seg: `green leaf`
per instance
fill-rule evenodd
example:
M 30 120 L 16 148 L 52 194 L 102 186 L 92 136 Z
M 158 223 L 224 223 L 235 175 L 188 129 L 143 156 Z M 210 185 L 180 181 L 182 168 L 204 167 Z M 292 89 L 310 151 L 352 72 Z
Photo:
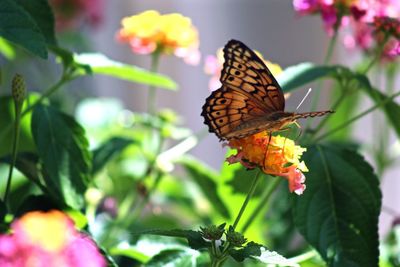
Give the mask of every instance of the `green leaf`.
M 19 0 L 15 0 L 17 4 L 25 10 L 31 17 L 36 23 L 41 32 L 46 40 L 47 44 L 52 45 L 56 45 L 55 31 L 54 27 L 55 23 L 54 16 L 50 7 L 47 0 L 39 0 L 31 1 Z
M 89 75 L 93 74 L 92 70 L 90 66 L 86 64 L 82 64 L 74 60 L 74 56 L 73 52 L 55 45 L 49 45 L 49 50 L 53 53 L 58 56 L 58 57 L 62 62 L 64 69 L 72 68 L 80 72 L 81 75 Z
M 247 195 L 248 192 L 252 184 L 248 181 L 252 181 L 254 178 L 254 171 L 250 170 L 247 169 L 239 165 L 234 166 L 236 167 L 232 167 L 232 175 L 233 175 L 232 179 L 227 182 L 227 185 L 231 186 L 234 194 L 240 194 Z M 254 193 L 253 195 L 254 197 L 258 197 L 261 195 L 267 184 L 267 180 L 270 179 L 275 179 L 270 176 L 267 176 L 267 178 L 261 180 L 256 188 Z
M 335 110 L 335 114 L 329 117 L 329 120 L 327 121 L 327 131 L 329 131 L 328 129 L 334 129 L 342 124 L 350 118 L 356 115 L 357 112 L 359 112 L 359 103 L 361 99 L 361 95 L 360 91 L 355 88 L 350 88 L 350 86 L 345 89 L 347 94 L 341 102 L 339 107 Z M 352 124 L 336 132 L 329 136 L 329 140 L 337 140 L 338 142 L 342 142 L 345 140 L 350 140 L 353 130 L 354 124 Z M 335 84 L 337 85 L 332 89 L 330 93 L 331 105 L 336 102 L 339 97 L 341 97 L 342 91 L 339 84 Z
M 221 199 L 217 192 L 217 185 L 215 181 L 217 180 L 218 174 L 214 172 L 211 168 L 193 158 L 185 157 L 178 161 L 185 169 L 187 173 L 198 185 L 204 194 L 216 209 L 223 217 L 228 219 L 230 218 L 230 214 L 224 203 Z
M 260 256 L 261 254 L 261 248 L 263 248 L 263 246 L 254 242 L 248 242 L 243 248 L 239 249 L 233 249 L 229 250 L 229 253 L 236 261 L 241 262 L 245 260 L 247 258 L 254 256 Z
M 307 62 L 301 63 L 297 65 L 291 66 L 285 69 L 278 77 L 278 81 L 284 91 L 285 92 L 289 92 L 299 87 L 301 87 L 309 83 L 332 74 L 332 73 L 336 71 L 337 67 L 333 66 L 317 66 L 312 63 Z
M 20 171 L 23 175 L 32 181 L 39 181 L 39 174 L 38 163 L 39 159 L 37 155 L 33 153 L 18 153 L 16 161 L 14 167 Z M 11 164 L 12 158 L 10 154 L 9 156 L 8 156 L 4 158 L 0 158 L 0 162 L 4 162 L 8 164 Z
M 107 141 L 99 147 L 93 151 L 92 168 L 92 175 L 93 175 L 99 172 L 106 164 L 109 161 L 115 156 L 119 153 L 121 153 L 125 148 L 135 142 L 134 141 L 134 140 L 121 137 L 113 137 Z
M 400 137 L 400 106 L 394 100 L 386 101 L 389 97 L 371 85 L 367 77 L 363 75 L 355 75 L 354 78 L 360 83 L 361 87 L 373 101 L 377 104 L 384 102 L 388 102 L 380 107 L 386 116 L 388 120 L 394 129 L 398 137 Z
M 60 200 L 71 207 L 78 209 L 83 206 L 83 193 L 85 192 L 90 172 L 90 155 L 88 149 L 88 142 L 85 136 L 83 128 L 70 116 L 62 113 L 51 107 L 42 105 L 38 105 L 34 109 L 32 117 L 32 132 L 43 166 L 45 182 L 53 197 Z
M 147 262 L 150 258 L 150 257 L 140 252 L 134 248 L 132 247 L 126 247 L 122 248 L 116 247 L 112 247 L 109 252 L 111 256 L 123 256 L 128 257 L 137 261 L 141 263 L 143 263 Z
M 139 233 L 135 233 L 135 235 L 144 234 L 152 235 L 165 236 L 171 237 L 186 238 L 188 241 L 189 246 L 193 249 L 199 250 L 204 248 L 208 248 L 211 244 L 204 240 L 200 231 L 186 230 L 176 229 L 172 229 L 174 230 L 153 230 L 143 231 Z
M 302 196 L 293 196 L 293 206 L 294 220 L 297 227 L 310 244 L 315 247 L 329 266 L 340 267 L 356 266 L 365 267 L 378 267 L 379 246 L 378 235 L 378 219 L 381 207 L 381 194 L 378 180 L 371 166 L 358 154 L 354 151 L 347 150 L 337 146 L 314 146 L 309 147 L 304 159 L 310 171 L 306 175 L 307 188 Z
M 85 54 L 75 55 L 74 59 L 77 63 L 90 66 L 94 74 L 100 74 L 109 76 L 133 82 L 155 86 L 166 89 L 174 90 L 178 89 L 176 83 L 169 78 L 163 75 L 150 72 L 144 69 L 131 65 L 126 64 L 109 59 L 105 55 L 96 53 L 87 53 Z
M 167 250 L 163 250 L 158 254 L 153 257 L 150 261 L 145 264 L 146 267 L 162 267 L 166 266 L 177 267 L 196 267 L 196 258 L 201 255 L 199 252 L 191 250 L 185 249 L 171 249 Z
M 14 47 L 8 42 L 5 39 L 0 37 L 0 52 L 5 58 L 9 60 L 13 60 L 15 58 L 16 54 Z M 0 79 L 0 85 L 1 83 L 1 77 Z
M 0 97 L 0 112 L 1 116 L 0 123 L 0 138 L 2 145 L 0 145 L 0 158 L 11 154 L 12 149 L 12 145 L 14 133 L 14 128 L 15 112 L 13 99 L 10 95 L 5 97 Z M 29 113 L 21 119 L 20 132 L 18 151 L 21 152 L 34 152 L 36 151 L 34 142 L 33 141 L 30 128 L 31 122 L 31 113 Z M 31 103 L 37 99 L 37 95 L 29 95 L 28 99 L 24 103 L 23 109 L 27 108 L 29 102 Z
M 47 51 L 46 42 L 45 38 L 34 20 L 30 15 L 13 0 L 0 0 L 0 36 L 24 48 L 30 52 L 44 59 L 48 58 L 47 57 Z

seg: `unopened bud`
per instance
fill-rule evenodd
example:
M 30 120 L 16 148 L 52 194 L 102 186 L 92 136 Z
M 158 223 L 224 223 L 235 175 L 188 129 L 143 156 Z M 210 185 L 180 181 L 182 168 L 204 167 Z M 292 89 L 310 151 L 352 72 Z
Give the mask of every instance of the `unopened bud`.
M 218 226 L 213 225 L 206 227 L 200 227 L 203 238 L 207 240 L 220 240 L 224 232 L 225 223 Z
M 24 79 L 22 75 L 18 74 L 16 74 L 13 79 L 12 82 L 12 96 L 15 102 L 20 103 L 21 103 L 24 101 L 26 94 L 26 87 Z
M 233 228 L 230 227 L 229 231 L 226 234 L 226 239 L 232 246 L 237 247 L 242 247 L 247 241 L 247 240 L 241 233 L 237 232 L 234 231 Z

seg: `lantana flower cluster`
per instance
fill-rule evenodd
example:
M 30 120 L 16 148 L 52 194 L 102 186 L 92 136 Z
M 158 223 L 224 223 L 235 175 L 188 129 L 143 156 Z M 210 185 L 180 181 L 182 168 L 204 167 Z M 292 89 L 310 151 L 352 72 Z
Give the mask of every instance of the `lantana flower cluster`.
M 209 88 L 212 92 L 220 87 L 221 87 L 221 82 L 219 81 L 221 72 L 223 65 L 224 60 L 223 56 L 223 52 L 222 48 L 221 48 L 217 50 L 216 56 L 214 55 L 209 55 L 205 58 L 204 67 L 204 72 L 209 75 L 211 75 L 211 79 L 209 81 Z M 255 52 L 260 59 L 262 59 L 269 69 L 274 76 L 278 76 L 281 72 L 282 74 L 282 69 L 279 65 L 272 62 L 268 61 L 263 58 L 262 54 L 257 51 L 255 51 Z
M 11 230 L 11 234 L 4 234 L 0 235 L 0 266 L 5 267 L 34 267 L 47 266 L 70 267 L 106 267 L 106 262 L 93 241 L 87 236 L 75 230 L 73 221 L 66 215 L 59 211 L 54 210 L 49 212 L 32 211 L 26 214 L 12 223 Z
M 258 167 L 260 167 L 264 173 L 271 175 L 284 177 L 288 180 L 290 192 L 294 192 L 299 195 L 302 194 L 306 187 L 304 183 L 305 181 L 305 177 L 303 173 L 308 171 L 308 169 L 304 162 L 299 160 L 306 149 L 296 145 L 294 141 L 285 137 L 279 135 L 270 137 L 268 131 L 264 131 L 244 138 L 237 139 L 233 139 L 228 142 L 228 146 L 237 150 L 237 153 L 227 158 L 228 163 L 232 164 L 239 162 L 247 168 L 252 169 Z
M 294 9 L 301 15 L 320 14 L 324 23 L 324 26 L 328 33 L 333 34 L 334 31 L 343 28 L 347 31 L 344 37 L 344 44 L 348 49 L 359 48 L 368 53 L 380 46 L 384 45 L 382 56 L 385 59 L 394 59 L 400 55 L 400 1 L 396 0 L 293 0 Z
M 56 23 L 56 30 L 61 31 L 75 29 L 81 25 L 87 23 L 92 26 L 95 27 L 99 25 L 103 19 L 104 4 L 103 0 L 50 0 L 49 3 L 52 7 L 55 15 Z
M 163 15 L 154 10 L 149 10 L 139 14 L 123 18 L 121 22 L 122 27 L 117 34 L 117 40 L 128 43 L 134 53 L 143 54 L 150 54 L 156 52 L 164 54 L 173 54 L 184 59 L 186 63 L 194 65 L 198 64 L 200 60 L 199 43 L 199 35 L 197 29 L 192 23 L 191 19 L 180 14 L 176 13 L 167 14 Z

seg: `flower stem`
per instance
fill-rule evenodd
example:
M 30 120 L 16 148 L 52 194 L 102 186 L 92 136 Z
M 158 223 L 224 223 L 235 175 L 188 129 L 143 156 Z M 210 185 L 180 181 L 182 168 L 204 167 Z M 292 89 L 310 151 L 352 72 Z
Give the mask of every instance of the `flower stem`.
M 157 90 L 155 86 L 151 85 L 149 86 L 148 97 L 148 104 L 147 102 L 148 113 L 154 115 L 156 110 L 156 92 Z M 156 50 L 152 55 L 151 58 L 151 69 L 150 67 L 151 72 L 156 73 L 158 70 L 160 55 L 161 55 L 159 51 Z
M 334 28 L 334 34 L 332 38 L 330 40 L 327 51 L 322 65 L 326 65 L 331 61 L 333 53 L 337 38 L 338 34 L 338 26 Z M 316 108 L 320 97 L 321 89 L 322 91 L 323 82 L 321 79 L 316 86 L 317 89 L 313 97 L 311 105 L 311 111 L 315 111 Z M 311 120 L 307 119 L 305 130 L 306 133 L 311 126 Z
M 389 39 L 389 35 L 386 34 L 382 43 L 378 47 L 377 51 L 372 59 L 364 69 L 365 70 L 361 71 L 361 74 L 366 74 L 373 66 L 381 57 L 384 49 L 384 47 Z
M 69 73 L 63 73 L 62 77 L 60 79 L 57 83 L 46 89 L 39 99 L 35 101 L 32 105 L 29 105 L 25 110 L 24 109 L 20 115 L 20 119 L 21 119 L 31 111 L 32 111 L 34 107 L 43 102 L 43 100 L 47 98 L 61 87 L 67 82 L 72 80 L 76 77 Z M 3 139 L 6 134 L 8 134 L 11 129 L 12 125 L 13 124 L 9 124 L 2 129 L 1 128 L 0 135 L 0 140 Z
M 257 185 L 260 179 L 261 175 L 261 170 L 259 170 L 256 175 L 251 186 L 244 202 L 233 224 L 233 230 L 235 230 L 246 208 L 249 202 L 255 191 Z
M 159 184 L 164 176 L 162 172 L 158 170 L 157 170 L 155 174 L 156 176 L 154 181 L 151 187 L 145 196 L 141 201 L 138 207 L 137 208 L 134 216 L 132 216 L 132 221 L 133 221 L 139 218 L 141 215 L 145 206 L 146 206 L 150 199 L 150 197 L 154 192 L 157 188 Z
M 328 132 L 322 135 L 315 139 L 315 142 L 317 142 L 323 139 L 340 130 L 346 127 L 355 121 L 364 116 L 368 114 L 378 108 L 388 103 L 395 98 L 400 95 L 400 91 L 394 94 L 382 101 L 368 109 L 358 115 L 357 115 L 345 122 Z
M 233 230 L 235 230 L 247 206 L 249 202 L 255 191 L 257 185 L 260 179 L 262 171 L 260 169 L 256 174 L 254 179 L 249 190 L 245 200 L 242 205 L 240 210 L 232 226 Z M 223 264 L 227 258 L 228 256 L 228 250 L 231 244 L 227 241 L 224 245 L 221 255 L 212 259 L 212 265 L 210 266 L 218 267 L 223 266 Z
M 15 115 L 14 130 L 14 134 L 12 150 L 12 159 L 9 171 L 4 198 L 4 204 L 5 202 L 8 207 L 7 203 L 11 185 L 13 170 L 16 162 L 17 156 L 18 145 L 19 141 L 20 125 L 21 115 L 22 103 L 19 103 L 15 102 Z
M 272 194 L 275 190 L 281 181 L 283 179 L 278 178 L 274 178 L 264 192 L 258 205 L 253 212 L 249 217 L 245 223 L 241 230 L 241 233 L 245 233 L 251 224 L 266 206 L 266 205 Z
M 332 106 L 330 110 L 331 110 L 335 111 L 346 97 L 346 93 L 347 89 L 346 87 L 341 88 L 342 90 L 339 97 L 338 98 Z M 312 135 L 312 136 L 316 136 L 317 134 L 323 127 L 327 122 L 331 116 L 325 116 L 320 122 L 317 127 L 313 130 Z
M 22 112 L 21 117 L 22 117 L 29 113 L 34 107 L 43 102 L 43 100 L 47 98 L 55 92 L 67 82 L 68 82 L 75 78 L 70 74 L 72 73 L 63 73 L 63 74 L 59 81 L 55 84 L 50 87 L 44 91 L 44 92 L 37 101 L 28 107 Z

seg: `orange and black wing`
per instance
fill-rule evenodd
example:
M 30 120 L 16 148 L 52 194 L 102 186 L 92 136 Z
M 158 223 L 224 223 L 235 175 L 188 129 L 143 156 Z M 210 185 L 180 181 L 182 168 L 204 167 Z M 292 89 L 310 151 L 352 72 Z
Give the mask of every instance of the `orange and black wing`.
M 257 105 L 252 99 L 244 94 L 237 93 L 237 90 L 232 90 L 229 86 L 223 85 L 221 88 L 213 92 L 206 100 L 201 114 L 205 120 L 204 122 L 209 126 L 209 131 L 214 133 L 221 139 L 226 139 L 225 136 L 235 129 L 240 124 L 261 116 L 266 112 Z
M 256 54 L 256 53 L 241 42 L 236 40 L 232 40 L 227 43 L 223 50 L 224 54 L 224 64 L 221 73 L 220 82 L 237 90 L 239 93 L 246 94 L 253 97 L 252 99 L 266 112 L 283 111 L 285 106 L 285 101 L 282 89 L 266 65 Z
M 285 103 L 282 90 L 269 70 L 261 59 L 250 49 L 245 44 L 231 39 L 223 49 L 225 62 L 224 63 L 220 79 L 222 87 L 212 93 L 206 100 L 201 115 L 205 118 L 205 122 L 209 127 L 209 132 L 214 132 L 221 139 L 226 139 L 225 136 L 236 128 L 239 124 L 250 121 L 257 118 L 263 117 L 273 112 L 279 111 L 283 111 Z

